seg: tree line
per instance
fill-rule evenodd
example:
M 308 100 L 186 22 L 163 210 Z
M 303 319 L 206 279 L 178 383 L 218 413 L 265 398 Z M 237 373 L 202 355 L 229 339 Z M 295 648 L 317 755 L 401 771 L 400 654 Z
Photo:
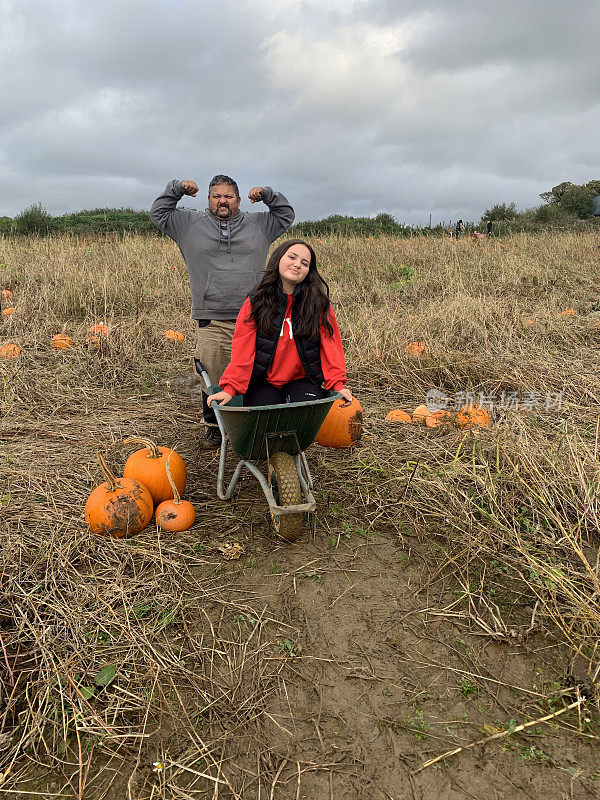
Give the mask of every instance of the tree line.
M 539 195 L 544 202 L 539 207 L 518 211 L 515 203 L 498 203 L 488 208 L 478 222 L 465 222 L 465 232 L 484 231 L 487 220 L 491 220 L 494 236 L 519 231 L 541 231 L 549 229 L 579 229 L 600 224 L 600 200 L 600 179 L 579 185 L 566 181 Z M 35 203 L 13 217 L 0 217 L 0 235 L 42 235 L 63 234 L 96 236 L 108 233 L 162 235 L 151 221 L 148 212 L 125 208 L 109 208 L 86 210 L 60 216 L 53 216 L 39 203 Z M 373 236 L 390 234 L 408 237 L 415 235 L 446 235 L 451 226 L 450 221 L 434 225 L 411 226 L 398 222 L 389 213 L 380 213 L 373 217 L 354 217 L 335 214 L 320 220 L 310 220 L 297 223 L 289 230 L 298 236 Z
M 579 221 L 592 219 L 595 212 L 600 214 L 600 180 L 593 180 L 580 185 L 566 181 L 539 195 L 544 202 L 537 207 L 521 211 L 517 210 L 515 203 L 499 203 L 486 210 L 481 221 L 489 219 L 493 222 L 519 224 L 526 225 L 545 224 L 555 226 L 571 226 Z

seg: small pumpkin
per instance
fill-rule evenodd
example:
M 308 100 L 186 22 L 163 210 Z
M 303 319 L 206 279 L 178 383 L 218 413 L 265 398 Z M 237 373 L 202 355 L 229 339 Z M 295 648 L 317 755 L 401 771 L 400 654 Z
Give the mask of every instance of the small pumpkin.
M 8 342 L 0 346 L 0 357 L 7 359 L 12 359 L 16 358 L 20 355 L 21 351 L 21 347 L 13 342 Z
M 15 308 L 11 306 L 12 307 L 7 307 L 3 309 L 1 313 L 3 317 L 7 317 L 11 315 L 15 312 Z
M 0 292 L 0 297 L 5 300 L 11 299 L 13 296 L 12 290 L 8 289 L 3 289 L 1 293 Z
M 489 427 L 489 413 L 484 407 L 468 405 L 462 407 L 456 416 L 456 425 L 461 428 L 465 428 L 470 429 L 477 426 L 484 427 Z
M 91 326 L 88 331 L 89 334 L 94 335 L 108 335 L 109 329 L 105 323 L 101 322 Z
M 425 418 L 425 425 L 429 428 L 435 428 L 440 426 L 445 423 L 450 423 L 452 416 L 451 412 L 449 412 L 443 409 L 441 409 L 432 413 Z
M 362 408 L 358 400 L 353 396 L 351 403 L 346 405 L 346 401 L 342 399 L 334 401 L 314 440 L 324 446 L 336 448 L 344 448 L 354 446 L 361 438 L 363 426 L 363 417 Z
M 522 323 L 524 327 L 531 327 L 535 325 L 535 320 L 532 318 L 525 318 Z
M 157 506 L 155 514 L 157 525 L 162 529 L 168 532 L 181 532 L 189 530 L 194 523 L 196 514 L 194 507 L 188 500 L 182 500 L 173 479 L 169 463 L 171 457 L 168 456 L 165 466 L 167 475 L 173 494 L 173 498 L 164 501 Z
M 405 351 L 409 356 L 416 357 L 423 357 L 429 354 L 429 349 L 426 344 L 422 341 L 415 341 L 408 343 L 405 347 Z
M 59 333 L 54 335 L 51 340 L 51 347 L 54 349 L 66 349 L 73 348 L 74 344 L 72 340 L 68 335 L 63 333 Z
M 387 413 L 385 419 L 387 422 L 398 423 L 410 423 L 412 419 L 411 415 L 404 411 L 400 409 L 395 409 Z
M 122 538 L 135 535 L 145 528 L 151 519 L 154 507 L 149 490 L 137 481 L 126 477 L 116 479 L 110 470 L 102 454 L 98 448 L 97 455 L 100 468 L 106 481 L 94 489 L 89 496 L 85 506 L 84 517 L 92 533 Z
M 184 493 L 187 476 L 186 465 L 177 452 L 169 448 L 157 446 L 153 441 L 142 437 L 131 437 L 124 440 L 124 444 L 135 443 L 143 444 L 144 448 L 136 451 L 129 456 L 125 464 L 123 472 L 124 476 L 136 479 L 147 487 L 157 505 L 166 500 L 174 497 L 165 466 L 168 458 L 174 483 L 180 495 Z
M 184 342 L 185 338 L 184 334 L 178 331 L 172 330 L 174 329 L 170 329 L 165 332 L 165 337 L 170 341 Z
M 574 309 L 569 308 L 560 312 L 559 316 L 564 317 L 574 316 L 576 312 L 575 311 Z
M 415 409 L 412 414 L 412 421 L 417 423 L 424 424 L 426 419 L 431 413 L 431 412 L 426 405 L 423 404 L 418 406 Z

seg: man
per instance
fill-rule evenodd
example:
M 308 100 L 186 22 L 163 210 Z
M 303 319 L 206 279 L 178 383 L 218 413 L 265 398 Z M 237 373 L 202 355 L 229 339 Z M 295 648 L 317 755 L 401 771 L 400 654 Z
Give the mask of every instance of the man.
M 264 201 L 269 211 L 254 213 L 240 211 L 241 199 L 236 181 L 225 175 L 216 175 L 208 186 L 208 208 L 203 212 L 175 208 L 184 194 L 195 198 L 199 186 L 192 180 L 174 180 L 168 183 L 164 191 L 154 202 L 150 211 L 151 220 L 179 246 L 189 273 L 192 302 L 192 316 L 198 323 L 195 357 L 202 362 L 213 385 L 217 384 L 231 357 L 231 343 L 237 315 L 250 290 L 259 280 L 264 269 L 270 245 L 290 227 L 294 220 L 294 211 L 284 196 L 268 187 L 253 187 L 247 196 L 252 203 Z M 202 392 L 204 422 L 207 426 L 205 439 L 200 445 L 206 449 L 220 446 L 220 434 L 214 413 L 206 404 L 207 394 Z
M 491 238 L 492 234 L 492 221 L 488 219 L 487 221 L 486 219 L 486 236 Z

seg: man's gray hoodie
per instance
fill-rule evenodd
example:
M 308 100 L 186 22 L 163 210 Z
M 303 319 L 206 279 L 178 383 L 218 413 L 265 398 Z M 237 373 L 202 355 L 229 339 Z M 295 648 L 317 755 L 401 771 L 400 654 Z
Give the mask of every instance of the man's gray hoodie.
M 180 180 L 173 180 L 167 184 L 164 192 L 154 202 L 150 211 L 150 219 L 179 246 L 189 272 L 192 301 L 192 318 L 217 320 L 235 319 L 246 297 L 262 276 L 270 246 L 294 221 L 294 211 L 284 196 L 268 187 L 262 187 L 262 200 L 269 208 L 268 212 L 253 213 L 240 211 L 236 216 L 226 221 L 226 229 L 222 232 L 221 223 L 207 209 L 203 212 L 175 208 L 184 194 Z

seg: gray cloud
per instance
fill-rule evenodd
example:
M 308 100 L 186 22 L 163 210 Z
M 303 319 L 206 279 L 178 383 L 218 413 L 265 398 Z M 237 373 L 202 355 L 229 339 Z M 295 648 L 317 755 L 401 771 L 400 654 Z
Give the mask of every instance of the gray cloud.
M 3 24 L 0 34 L 0 71 L 4 78 L 0 102 L 0 214 L 12 215 L 38 200 L 53 213 L 103 206 L 147 208 L 171 177 L 192 177 L 204 185 L 217 171 L 232 174 L 247 191 L 253 184 L 269 184 L 284 191 L 296 207 L 298 219 L 316 218 L 332 213 L 370 214 L 385 211 L 414 224 L 453 218 L 477 219 L 493 202 L 515 201 L 521 208 L 539 203 L 538 194 L 564 179 L 579 182 L 597 177 L 595 132 L 600 121 L 596 44 L 600 7 L 582 0 L 573 2 L 485 3 L 475 0 L 440 2 L 318 2 L 314 0 L 223 0 L 217 5 L 204 0 L 107 0 L 100 5 L 87 0 L 0 0 Z

